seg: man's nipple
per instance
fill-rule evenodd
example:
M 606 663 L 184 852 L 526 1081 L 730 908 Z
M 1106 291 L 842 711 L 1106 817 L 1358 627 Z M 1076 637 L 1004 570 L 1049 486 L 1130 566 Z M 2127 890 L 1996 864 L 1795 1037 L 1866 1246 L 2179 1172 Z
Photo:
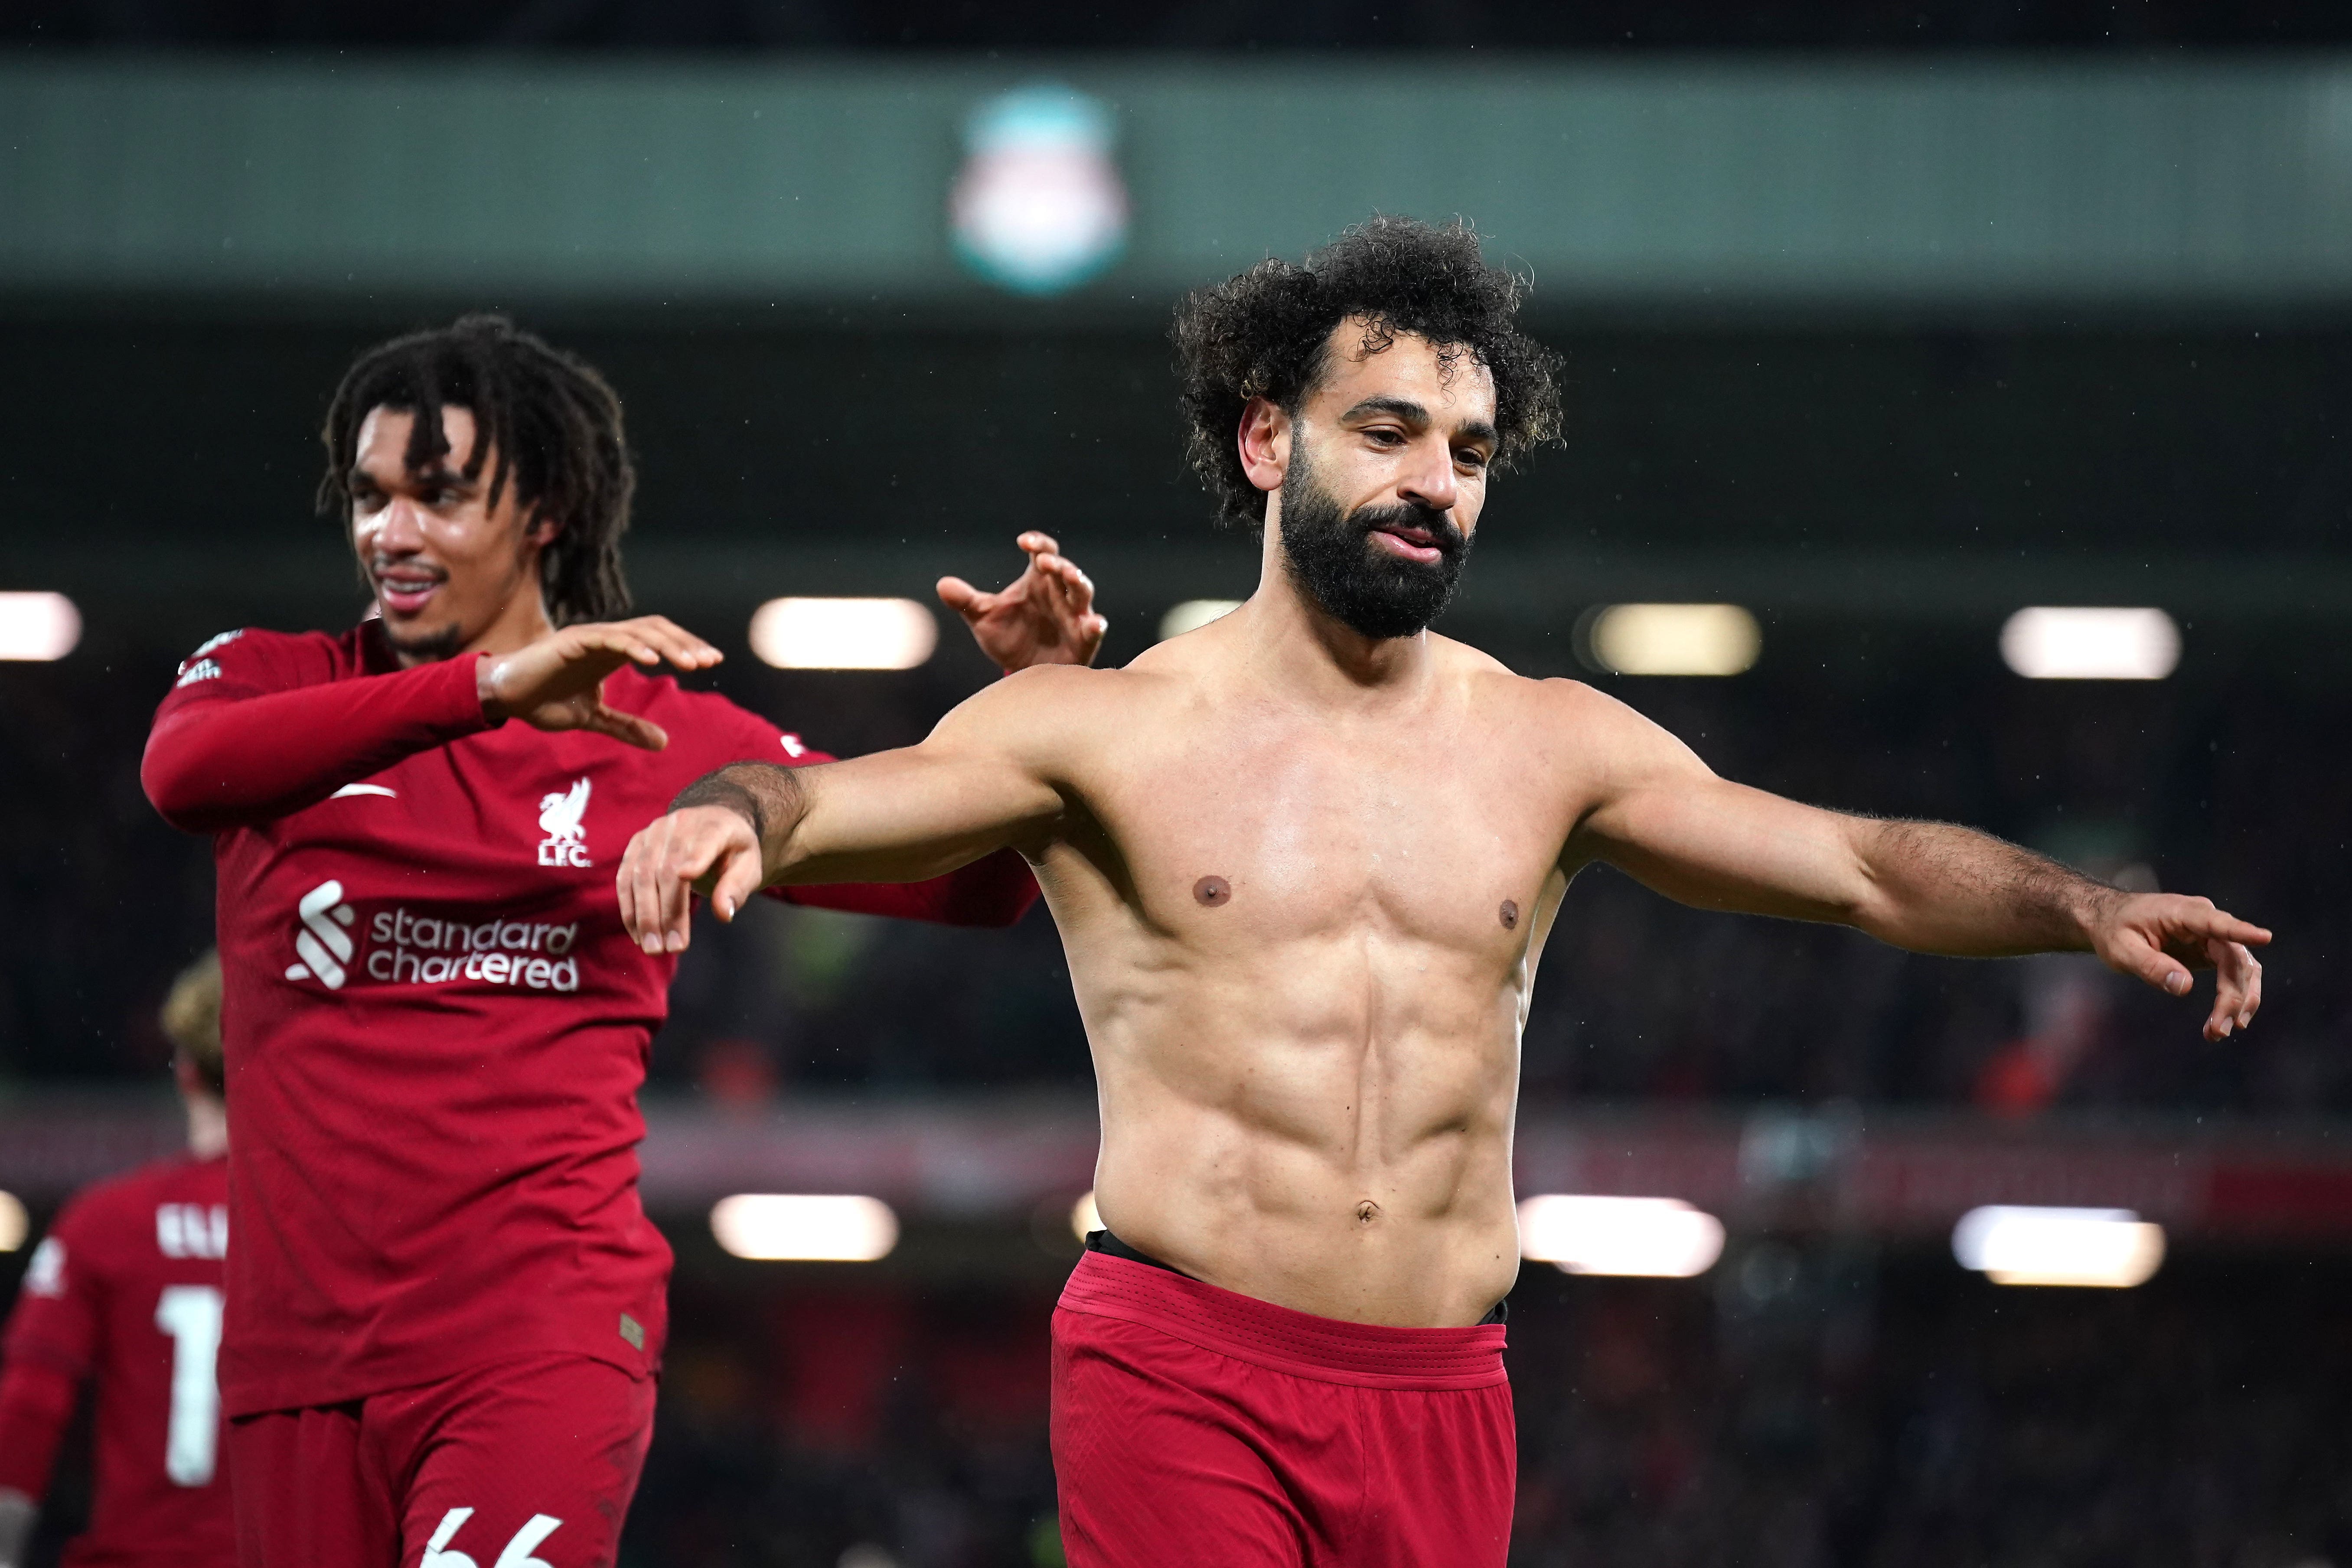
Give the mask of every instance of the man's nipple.
M 1230 885 L 1222 876 L 1209 875 L 1199 879 L 1193 886 L 1192 892 L 1197 902 L 1205 907 L 1215 908 L 1227 903 L 1232 896 Z
M 1515 900 L 1507 899 L 1499 905 L 1498 917 L 1503 928 L 1507 931 L 1515 930 L 1519 919 L 1519 909 Z

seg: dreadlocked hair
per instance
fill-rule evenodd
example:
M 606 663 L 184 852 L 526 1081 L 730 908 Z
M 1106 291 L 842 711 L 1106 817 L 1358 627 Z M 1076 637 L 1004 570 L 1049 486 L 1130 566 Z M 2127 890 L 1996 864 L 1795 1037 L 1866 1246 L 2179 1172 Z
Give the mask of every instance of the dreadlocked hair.
M 540 555 L 540 581 L 555 625 L 616 617 L 631 605 L 618 548 L 628 523 L 635 475 L 625 440 L 621 402 L 595 369 L 497 315 L 473 313 L 446 327 L 401 337 L 365 352 L 348 370 L 333 397 L 321 432 L 328 462 L 316 497 L 320 515 L 349 515 L 349 483 L 361 427 L 370 411 L 381 405 L 415 415 L 403 459 L 411 471 L 426 469 L 451 451 L 441 421 L 444 406 L 466 406 L 474 416 L 477 437 L 463 472 L 471 482 L 495 455 L 487 501 L 495 508 L 510 478 L 524 512 L 554 521 L 560 530 Z
M 1526 287 L 1520 279 L 1483 260 L 1475 230 L 1463 220 L 1442 226 L 1382 215 L 1352 228 L 1299 266 L 1271 258 L 1223 283 L 1190 293 L 1179 305 L 1171 335 L 1177 350 L 1188 458 L 1217 502 L 1221 521 L 1261 526 L 1266 500 L 1243 468 L 1234 435 L 1248 400 L 1260 395 L 1294 416 L 1325 374 L 1333 329 L 1350 318 L 1363 321 L 1362 353 L 1382 353 L 1402 334 L 1416 335 L 1434 345 L 1448 378 L 1465 357 L 1488 369 L 1495 384 L 1499 446 L 1494 467 L 1503 470 L 1538 446 L 1557 438 L 1559 422 L 1559 357 L 1517 329 L 1516 318 Z

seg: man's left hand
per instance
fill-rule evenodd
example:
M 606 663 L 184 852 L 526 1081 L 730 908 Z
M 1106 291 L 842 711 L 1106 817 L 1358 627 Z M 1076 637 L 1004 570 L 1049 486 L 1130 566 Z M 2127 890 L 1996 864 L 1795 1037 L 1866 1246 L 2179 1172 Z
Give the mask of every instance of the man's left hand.
M 1094 586 L 1085 573 L 1061 554 L 1055 538 L 1033 530 L 1020 535 L 1017 543 L 1029 556 L 1027 569 L 1013 584 L 997 593 L 983 593 L 959 576 L 942 577 L 936 585 L 940 601 L 962 616 L 982 651 L 1009 672 L 1040 663 L 1091 665 L 1107 630 L 1107 619 L 1093 611 Z
M 2208 899 L 2162 894 L 2121 895 L 2102 911 L 2090 931 L 2095 951 L 2112 967 L 2174 995 L 2187 995 L 2193 984 L 2192 969 L 2212 968 L 2217 973 L 2216 994 L 2203 1031 L 2206 1039 L 2218 1041 L 2251 1023 L 2262 1001 L 2262 966 L 2249 949 L 2269 943 L 2272 932 L 2221 911 Z

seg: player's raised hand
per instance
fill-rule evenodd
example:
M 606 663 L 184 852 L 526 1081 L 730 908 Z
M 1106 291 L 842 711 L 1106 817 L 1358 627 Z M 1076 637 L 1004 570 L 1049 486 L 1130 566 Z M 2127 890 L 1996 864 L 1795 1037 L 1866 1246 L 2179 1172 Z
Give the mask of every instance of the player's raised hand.
M 691 894 L 707 893 L 719 918 L 726 922 L 762 884 L 762 850 L 751 820 L 740 811 L 718 805 L 691 805 L 673 811 L 638 832 L 629 843 L 615 881 L 625 929 L 645 952 L 655 954 L 684 952 L 689 942 Z
M 1026 569 L 1014 583 L 998 593 L 983 593 L 959 576 L 942 577 L 936 586 L 940 601 L 963 617 L 982 649 L 1008 672 L 1044 663 L 1092 664 L 1107 629 L 1107 619 L 1093 610 L 1094 587 L 1085 573 L 1060 553 L 1055 538 L 1032 530 L 1020 535 L 1016 542 L 1029 556 Z
M 2192 970 L 2213 968 L 2217 975 L 2216 996 L 2202 1033 L 2216 1041 L 2250 1024 L 2261 1004 L 2262 966 L 2249 949 L 2269 943 L 2273 933 L 2217 909 L 2209 899 L 2177 895 L 2144 894 L 2120 898 L 2098 921 L 2093 932 L 2095 950 L 2108 965 L 2174 995 L 2187 995 L 2193 984 Z
M 667 745 L 667 732 L 650 721 L 609 708 L 603 700 L 603 680 L 625 663 L 656 666 L 666 660 L 683 671 L 704 668 L 721 661 L 721 652 L 663 616 L 654 616 L 616 622 L 584 623 L 565 626 L 517 650 L 480 661 L 477 680 L 485 715 L 494 722 L 515 717 L 542 731 L 592 730 L 649 751 Z

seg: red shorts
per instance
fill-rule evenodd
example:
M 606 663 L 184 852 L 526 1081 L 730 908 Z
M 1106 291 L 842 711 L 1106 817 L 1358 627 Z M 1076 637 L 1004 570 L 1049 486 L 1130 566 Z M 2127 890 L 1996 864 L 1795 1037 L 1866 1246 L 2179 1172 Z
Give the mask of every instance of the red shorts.
M 1052 1436 L 1065 1547 L 1071 1568 L 1163 1568 L 1172 1563 L 1307 1568 L 1498 1568 L 1507 1560 L 1515 1483 L 1515 1435 L 1500 1323 L 1457 1329 L 1407 1329 L 1350 1323 L 1297 1312 L 1119 1257 L 1089 1250 L 1079 1261 L 1054 1314 Z
M 562 1354 L 488 1363 L 439 1383 L 380 1394 L 352 1402 L 236 1418 L 227 1430 L 240 1568 L 606 1568 L 614 1562 L 621 1526 L 641 1470 L 652 1428 L 655 1383 L 589 1356 Z

